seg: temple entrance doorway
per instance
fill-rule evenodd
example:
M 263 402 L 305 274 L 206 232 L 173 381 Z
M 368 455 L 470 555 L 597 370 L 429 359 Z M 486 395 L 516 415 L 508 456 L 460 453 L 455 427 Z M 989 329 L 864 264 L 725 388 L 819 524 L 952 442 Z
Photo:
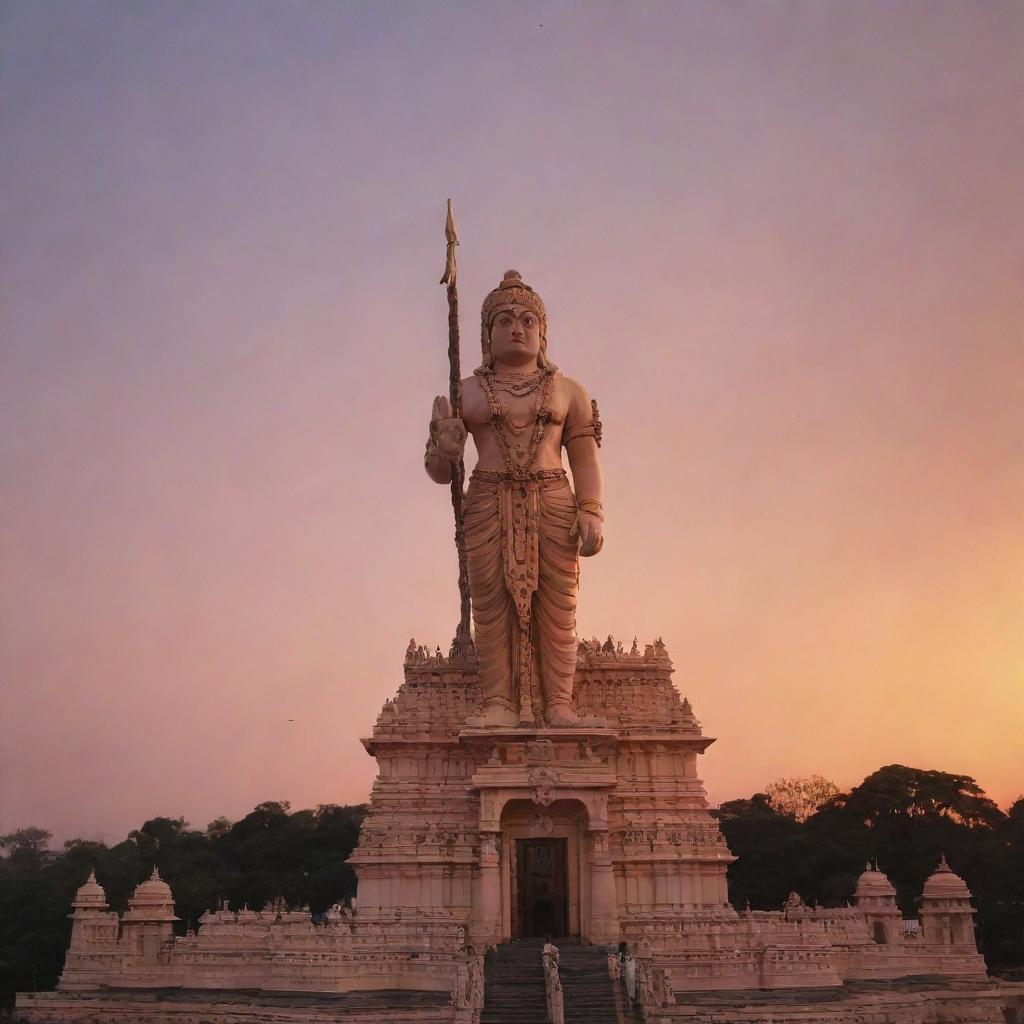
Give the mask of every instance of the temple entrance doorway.
M 554 937 L 584 937 L 588 935 L 591 892 L 587 836 L 588 814 L 581 800 L 563 799 L 544 806 L 527 799 L 511 799 L 504 805 L 501 815 L 502 833 L 500 851 L 501 888 L 501 934 L 504 940 L 543 936 L 549 933 Z
M 517 912 L 518 938 L 568 935 L 568 865 L 567 840 L 563 838 L 516 839 L 517 891 L 518 903 Z

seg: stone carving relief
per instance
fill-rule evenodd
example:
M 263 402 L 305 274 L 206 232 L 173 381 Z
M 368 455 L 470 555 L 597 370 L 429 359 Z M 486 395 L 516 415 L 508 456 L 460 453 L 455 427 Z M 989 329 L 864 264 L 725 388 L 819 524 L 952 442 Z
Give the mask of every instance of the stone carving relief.
M 555 791 L 559 780 L 556 772 L 546 767 L 540 767 L 532 770 L 529 775 L 529 782 L 533 789 L 532 797 L 534 802 L 542 806 L 549 806 L 556 798 Z
M 531 836 L 537 837 L 550 835 L 554 828 L 554 822 L 550 815 L 542 814 L 538 812 L 534 814 L 529 823 L 529 831 Z

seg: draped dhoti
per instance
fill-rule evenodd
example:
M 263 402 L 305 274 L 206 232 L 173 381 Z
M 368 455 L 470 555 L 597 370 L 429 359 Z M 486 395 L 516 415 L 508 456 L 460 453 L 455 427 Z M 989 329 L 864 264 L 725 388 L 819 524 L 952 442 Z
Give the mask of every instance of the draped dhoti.
M 575 499 L 563 469 L 538 471 L 521 478 L 505 473 L 477 470 L 472 474 L 464 505 L 465 535 L 479 677 L 484 705 L 497 703 L 518 714 L 520 721 L 534 721 L 537 711 L 570 704 L 577 657 L 575 618 L 579 576 L 577 537 L 569 535 L 577 515 Z M 535 691 L 539 679 L 541 695 Z

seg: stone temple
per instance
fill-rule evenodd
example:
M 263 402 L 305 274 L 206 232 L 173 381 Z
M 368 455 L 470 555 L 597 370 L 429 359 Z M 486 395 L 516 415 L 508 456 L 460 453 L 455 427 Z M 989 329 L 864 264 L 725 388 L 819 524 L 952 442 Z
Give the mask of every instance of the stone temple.
M 433 481 L 452 485 L 463 575 L 464 620 L 448 655 L 409 643 L 399 692 L 384 706 L 364 746 L 379 765 L 359 843 L 350 860 L 358 879 L 357 899 L 315 923 L 307 912 L 275 905 L 258 910 L 222 908 L 206 912 L 196 933 L 174 935 L 174 895 L 157 874 L 139 885 L 124 916 L 109 911 L 100 878 L 86 880 L 73 903 L 71 940 L 57 992 L 19 995 L 16 1011 L 25 1021 L 174 1024 L 275 1024 L 282 1022 L 477 1024 L 645 1021 L 697 1024 L 772 1021 L 778 1024 L 933 1024 L 1009 1021 L 1017 994 L 988 979 L 975 942 L 970 891 L 943 860 L 923 887 L 919 922 L 904 923 L 887 877 L 868 865 L 848 907 L 808 908 L 795 895 L 779 911 L 736 911 L 727 900 L 727 871 L 732 858 L 706 800 L 697 760 L 709 745 L 688 699 L 679 695 L 665 644 L 579 642 L 574 632 L 579 557 L 598 553 L 603 543 L 602 479 L 597 454 L 602 432 L 595 402 L 547 359 L 546 312 L 537 294 L 512 270 L 484 301 L 481 323 L 483 367 L 435 405 L 424 465 Z M 480 461 L 463 493 L 462 454 L 467 433 L 474 437 Z M 619 944 L 626 947 L 626 989 L 620 980 Z M 557 936 L 558 956 L 540 946 L 545 935 Z M 573 475 L 573 491 L 562 468 L 563 448 Z
M 988 979 L 976 948 L 968 886 L 942 862 L 923 887 L 919 928 L 908 932 L 885 874 L 870 865 L 858 882 L 852 907 L 809 909 L 795 897 L 779 912 L 737 912 L 727 902 L 726 871 L 732 859 L 708 807 L 698 772 L 698 757 L 712 742 L 675 688 L 668 653 L 660 642 L 629 652 L 581 647 L 576 673 L 576 710 L 606 721 L 601 727 L 494 730 L 463 726 L 478 704 L 473 661 L 411 651 L 397 696 L 386 703 L 365 746 L 379 763 L 368 815 L 351 861 L 358 875 L 358 899 L 314 925 L 308 913 L 272 905 L 259 911 L 220 909 L 206 913 L 196 934 L 173 936 L 173 893 L 156 874 L 138 887 L 123 917 L 109 911 L 96 878 L 84 882 L 73 904 L 71 941 L 58 991 L 19 996 L 18 1013 L 28 1021 L 265 1022 L 277 1021 L 456 1022 L 545 1019 L 539 937 L 559 935 L 565 1020 L 631 1020 L 621 987 L 609 980 L 608 955 L 624 940 L 637 961 L 639 1004 L 647 1021 L 914 1021 L 1001 1021 L 1011 995 Z M 510 991 L 498 983 L 505 960 L 525 982 L 514 991 L 518 1008 L 528 1007 L 532 976 L 538 1016 L 501 1017 L 500 998 Z

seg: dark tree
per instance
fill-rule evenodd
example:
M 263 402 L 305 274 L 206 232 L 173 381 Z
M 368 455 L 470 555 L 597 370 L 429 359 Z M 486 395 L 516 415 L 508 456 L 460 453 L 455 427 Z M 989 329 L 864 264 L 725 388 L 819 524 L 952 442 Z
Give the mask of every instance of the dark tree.
M 915 916 L 923 886 L 944 852 L 953 870 L 963 876 L 976 899 L 979 946 L 990 967 L 1024 965 L 1024 799 L 1017 801 L 1005 815 L 969 776 L 891 764 L 876 771 L 849 792 L 836 795 L 803 822 L 775 810 L 765 793 L 723 804 L 717 812 L 723 833 L 737 860 L 729 869 L 730 900 L 740 910 L 749 902 L 754 909 L 777 909 L 790 891 L 797 891 L 806 902 L 836 906 L 852 899 L 857 879 L 868 859 L 876 860 L 897 889 L 897 901 L 905 916 Z

